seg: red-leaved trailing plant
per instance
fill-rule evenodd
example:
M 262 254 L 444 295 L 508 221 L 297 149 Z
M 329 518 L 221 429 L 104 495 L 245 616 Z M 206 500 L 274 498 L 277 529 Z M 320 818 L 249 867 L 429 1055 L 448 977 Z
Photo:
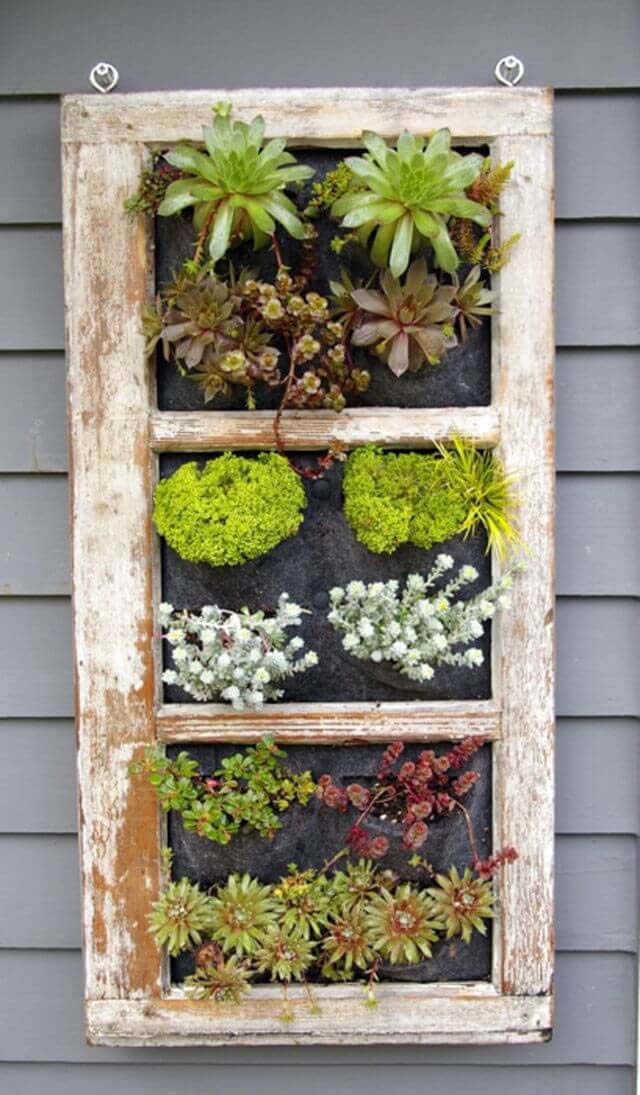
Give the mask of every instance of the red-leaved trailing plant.
M 387 814 L 391 811 L 402 823 L 402 839 L 404 847 L 415 853 L 425 842 L 429 831 L 427 821 L 457 809 L 463 812 L 470 842 L 474 871 L 486 878 L 491 877 L 502 863 L 511 861 L 518 856 L 513 848 L 502 849 L 488 859 L 481 860 L 478 854 L 470 815 L 460 800 L 471 790 L 478 778 L 478 772 L 471 770 L 460 771 L 485 742 L 480 736 L 470 736 L 440 756 L 430 749 L 422 750 L 415 761 L 400 761 L 405 748 L 402 742 L 394 742 L 385 748 L 378 766 L 374 783 L 369 788 L 353 782 L 345 788 L 337 786 L 327 773 L 317 780 L 316 796 L 327 806 L 345 813 L 351 806 L 360 812 L 346 839 L 350 850 L 356 855 L 380 858 L 386 854 L 390 842 L 383 836 L 372 836 L 362 825 L 369 813 Z

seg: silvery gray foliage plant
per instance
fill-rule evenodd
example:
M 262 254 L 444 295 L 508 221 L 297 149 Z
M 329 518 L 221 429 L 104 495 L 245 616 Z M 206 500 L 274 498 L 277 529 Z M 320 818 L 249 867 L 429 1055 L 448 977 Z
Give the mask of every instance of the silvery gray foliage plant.
M 270 617 L 259 611 L 251 614 L 246 607 L 239 612 L 228 611 L 216 605 L 206 605 L 197 613 L 175 610 L 171 604 L 162 603 L 159 609 L 159 620 L 164 637 L 171 646 L 174 668 L 165 670 L 162 679 L 168 684 L 177 684 L 195 699 L 202 701 L 221 700 L 231 703 L 236 710 L 260 709 L 266 700 L 278 700 L 284 693 L 277 687 L 280 682 L 317 664 L 317 655 L 312 650 L 303 654 L 304 642 L 299 636 L 288 638 L 287 629 L 301 625 L 303 609 L 289 600 L 288 594 L 282 593 L 279 599 L 276 613 Z
M 434 666 L 442 664 L 469 667 L 481 666 L 485 657 L 479 647 L 467 645 L 484 635 L 484 623 L 495 615 L 496 608 L 508 607 L 513 572 L 520 567 L 514 567 L 491 586 L 469 600 L 457 600 L 455 594 L 478 578 L 478 571 L 470 565 L 462 566 L 456 575 L 440 588 L 436 588 L 443 576 L 454 567 L 453 557 L 441 553 L 426 577 L 416 573 L 409 575 L 402 592 L 396 580 L 366 584 L 361 581 L 351 581 L 345 588 L 335 587 L 330 592 L 331 609 L 327 618 L 341 635 L 344 649 L 356 657 L 375 662 L 391 662 L 396 670 L 415 681 L 428 681 L 434 676 Z M 455 649 L 466 645 L 466 650 Z

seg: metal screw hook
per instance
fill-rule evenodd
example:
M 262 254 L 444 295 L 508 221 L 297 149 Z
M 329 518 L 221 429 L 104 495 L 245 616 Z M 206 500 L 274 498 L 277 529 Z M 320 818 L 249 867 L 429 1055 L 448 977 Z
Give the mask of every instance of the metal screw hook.
M 117 86 L 119 79 L 119 74 L 117 68 L 109 62 L 98 62 L 91 70 L 89 76 L 90 83 L 96 90 L 102 94 L 106 94 L 111 91 Z
M 524 74 L 524 65 L 521 60 L 514 55 L 506 55 L 499 60 L 496 65 L 494 71 L 494 76 L 498 82 L 508 87 L 514 87 L 520 82 Z

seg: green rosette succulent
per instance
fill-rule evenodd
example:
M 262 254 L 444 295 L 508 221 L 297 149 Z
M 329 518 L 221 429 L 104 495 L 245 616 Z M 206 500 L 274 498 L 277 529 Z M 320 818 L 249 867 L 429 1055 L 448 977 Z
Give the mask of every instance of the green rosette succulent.
M 179 145 L 165 155 L 166 160 L 186 176 L 170 184 L 158 209 L 159 216 L 172 215 L 188 207 L 194 207 L 194 226 L 197 232 L 206 232 L 210 257 L 214 262 L 222 258 L 231 244 L 252 238 L 255 250 L 264 246 L 279 223 L 294 238 L 303 239 L 305 231 L 294 204 L 283 192 L 288 184 L 301 182 L 313 175 L 313 168 L 297 163 L 294 156 L 286 151 L 284 139 L 272 139 L 263 146 L 265 123 L 261 116 L 255 117 L 250 124 L 232 120 L 225 114 L 217 114 L 211 126 L 202 127 L 206 152 L 187 145 Z
M 362 157 L 348 157 L 345 162 L 359 183 L 365 184 L 365 190 L 354 190 L 337 199 L 332 208 L 332 216 L 342 217 L 342 227 L 357 230 L 360 241 L 365 244 L 375 231 L 371 252 L 372 262 L 381 267 L 388 266 L 394 277 L 399 278 L 408 267 L 412 251 L 425 239 L 433 246 L 436 264 L 450 274 L 459 266 L 459 258 L 449 236 L 447 221 L 449 217 L 464 218 L 486 227 L 491 223 L 492 213 L 484 206 L 466 197 L 465 192 L 482 170 L 483 158 L 476 154 L 461 155 L 451 150 L 451 133 L 445 127 L 436 132 L 427 143 L 405 131 L 399 137 L 396 149 L 390 148 L 380 136 L 368 131 L 361 136 L 368 153 Z
M 164 894 L 152 905 L 152 912 L 148 915 L 149 929 L 160 946 L 166 945 L 169 954 L 173 956 L 202 942 L 202 937 L 207 934 L 211 926 L 212 904 L 208 895 L 202 892 L 197 884 L 193 884 L 184 876 L 179 882 L 170 882 Z
M 464 942 L 469 943 L 474 929 L 485 936 L 487 930 L 485 920 L 491 919 L 494 915 L 493 907 L 494 897 L 492 885 L 489 880 L 475 877 L 467 867 L 461 876 L 456 867 L 452 866 L 447 874 L 436 874 L 437 886 L 427 889 L 433 901 L 434 914 L 444 922 L 447 940 L 460 935 Z

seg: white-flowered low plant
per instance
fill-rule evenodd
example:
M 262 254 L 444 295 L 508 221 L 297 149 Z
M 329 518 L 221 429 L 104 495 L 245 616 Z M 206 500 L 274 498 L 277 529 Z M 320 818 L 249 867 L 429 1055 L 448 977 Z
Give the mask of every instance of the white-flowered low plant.
M 356 657 L 376 663 L 390 662 L 396 670 L 415 681 L 429 681 L 434 675 L 434 667 L 441 664 L 469 667 L 479 667 L 485 659 L 480 648 L 468 645 L 483 636 L 485 622 L 493 617 L 497 609 L 508 606 L 513 573 L 521 567 L 515 566 L 494 584 L 477 595 L 465 600 L 455 599 L 459 591 L 478 579 L 478 571 L 470 565 L 461 566 L 456 576 L 437 589 L 443 576 L 454 567 L 453 557 L 441 553 L 427 576 L 410 574 L 402 591 L 397 580 L 368 583 L 353 580 L 344 587 L 335 587 L 330 592 L 331 609 L 327 618 L 341 635 L 344 649 Z
M 216 605 L 206 605 L 197 613 L 175 610 L 171 604 L 163 603 L 159 609 L 159 621 L 165 638 L 171 647 L 174 668 L 165 670 L 162 677 L 165 683 L 178 685 L 196 700 L 205 701 L 220 700 L 228 702 L 237 710 L 261 708 L 265 701 L 279 699 L 284 693 L 278 686 L 282 681 L 317 664 L 317 655 L 312 651 L 304 652 L 304 641 L 300 636 L 288 637 L 288 628 L 300 626 L 304 609 L 289 600 L 288 594 L 283 593 L 278 600 L 277 610 L 273 616 L 260 611 L 252 613 L 245 607 L 239 612 L 228 611 Z

